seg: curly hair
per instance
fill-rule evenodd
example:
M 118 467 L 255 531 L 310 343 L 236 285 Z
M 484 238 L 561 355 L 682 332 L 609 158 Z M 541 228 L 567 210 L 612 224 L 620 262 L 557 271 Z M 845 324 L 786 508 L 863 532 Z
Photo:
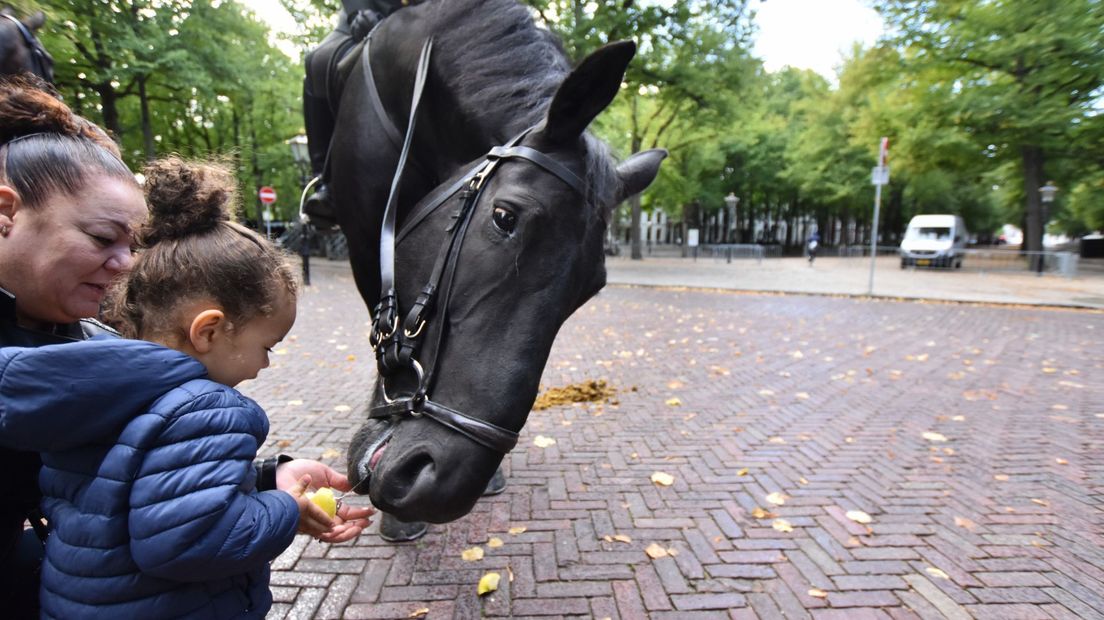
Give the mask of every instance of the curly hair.
M 146 339 L 169 336 L 178 318 L 176 314 L 182 302 L 193 300 L 210 300 L 221 308 L 232 324 L 241 325 L 258 316 L 270 316 L 275 312 L 282 293 L 294 299 L 298 292 L 298 283 L 287 254 L 259 234 L 233 221 L 232 216 L 238 201 L 234 177 L 227 167 L 217 162 L 187 161 L 175 155 L 151 163 L 144 171 L 146 196 L 151 210 L 151 219 L 139 233 L 140 252 L 131 271 L 114 286 L 106 307 L 105 318 L 126 337 Z

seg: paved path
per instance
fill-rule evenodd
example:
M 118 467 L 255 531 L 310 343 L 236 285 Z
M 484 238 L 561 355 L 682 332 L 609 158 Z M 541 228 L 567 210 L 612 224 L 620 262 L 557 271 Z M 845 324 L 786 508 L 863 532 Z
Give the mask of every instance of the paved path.
M 608 260 L 611 283 L 701 287 L 738 290 L 775 291 L 822 294 L 866 295 L 869 290 L 869 258 L 843 258 L 819 257 L 811 267 L 803 258 L 780 258 L 758 261 L 751 259 L 734 260 L 730 263 L 712 258 L 687 259 L 654 257 L 639 262 L 620 257 Z M 1069 278 L 1054 274 L 1040 276 L 1024 271 L 984 271 L 977 260 L 965 263 L 962 270 L 914 268 L 901 270 L 897 256 L 879 257 L 875 270 L 874 295 L 880 297 L 1068 306 L 1104 309 L 1104 274 L 1097 270 L 1099 261 L 1086 261 L 1078 276 Z
M 417 544 L 389 545 L 370 532 L 353 543 L 329 546 L 301 537 L 273 565 L 274 618 L 756 618 L 1104 618 L 1104 460 L 1104 314 L 1092 311 L 611 286 L 569 320 L 557 340 L 543 380 L 546 387 L 603 377 L 618 390 L 617 404 L 567 406 L 535 412 L 505 465 L 510 483 L 505 494 L 480 501 L 470 516 L 435 527 Z M 270 369 L 242 389 L 260 400 L 273 420 L 266 452 L 321 458 L 343 469 L 344 450 L 359 421 L 374 376 L 366 315 L 347 270 L 322 263 L 301 304 L 298 323 Z M 504 574 L 499 591 L 480 599 L 475 582 L 489 569 Z M 481 545 L 485 558 L 465 563 L 462 551 Z M 672 475 L 670 487 L 651 482 L 655 471 Z M 537 433 L 557 440 L 548 449 L 533 445 Z M 865 525 L 846 516 L 855 509 L 871 517 Z

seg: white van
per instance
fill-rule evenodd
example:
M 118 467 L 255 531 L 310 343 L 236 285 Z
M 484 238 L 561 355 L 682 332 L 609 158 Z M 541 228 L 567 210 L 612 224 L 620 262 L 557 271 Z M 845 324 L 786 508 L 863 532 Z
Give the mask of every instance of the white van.
M 908 225 L 904 238 L 900 245 L 901 269 L 912 265 L 951 268 L 961 268 L 968 239 L 968 232 L 961 217 L 955 215 L 930 214 L 914 216 Z

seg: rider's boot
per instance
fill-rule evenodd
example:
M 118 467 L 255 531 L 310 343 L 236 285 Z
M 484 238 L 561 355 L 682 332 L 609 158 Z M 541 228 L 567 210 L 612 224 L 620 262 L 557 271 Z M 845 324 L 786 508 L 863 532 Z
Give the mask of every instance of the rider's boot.
M 330 199 L 329 185 L 321 181 L 316 191 L 309 196 L 304 204 L 304 212 L 310 217 L 310 221 L 320 230 L 329 230 L 337 225 L 337 218 Z

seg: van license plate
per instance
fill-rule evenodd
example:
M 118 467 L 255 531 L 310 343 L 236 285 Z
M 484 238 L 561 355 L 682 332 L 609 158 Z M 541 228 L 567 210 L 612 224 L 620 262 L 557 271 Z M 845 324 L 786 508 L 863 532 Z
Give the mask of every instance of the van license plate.
M 920 259 L 918 260 L 917 261 L 917 265 L 920 266 L 927 266 L 932 262 L 928 259 Z

